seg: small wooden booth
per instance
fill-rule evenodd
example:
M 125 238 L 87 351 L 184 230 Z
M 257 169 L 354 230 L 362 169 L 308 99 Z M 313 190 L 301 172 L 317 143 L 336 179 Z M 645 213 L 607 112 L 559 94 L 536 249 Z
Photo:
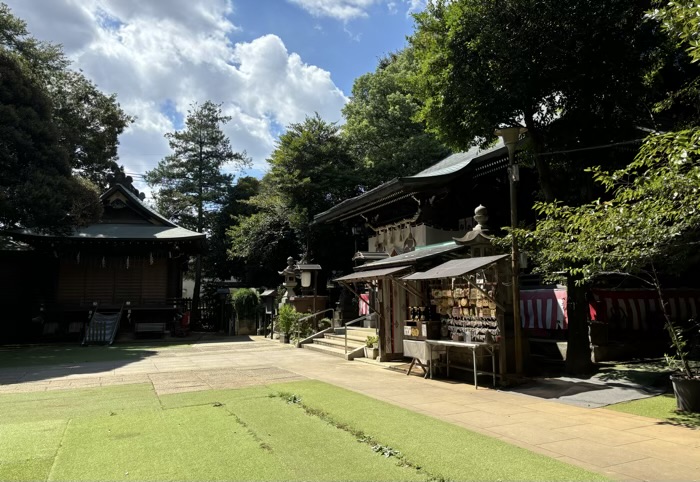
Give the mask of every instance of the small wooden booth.
M 450 258 L 462 258 L 468 248 L 452 241 L 429 246 L 420 247 L 405 253 L 356 267 L 357 272 L 334 279 L 359 298 L 364 290 L 369 293 L 369 311 L 376 314 L 377 322 L 376 328 L 380 339 L 380 361 L 399 360 L 404 357 L 403 349 L 404 325 L 409 307 L 425 305 L 427 299 L 420 285 L 401 282 L 399 278 L 415 271 L 428 269 Z
M 438 367 L 444 367 L 448 377 L 451 370 L 464 370 L 474 372 L 474 382 L 476 387 L 478 374 L 485 373 L 491 375 L 495 386 L 496 377 L 505 375 L 507 368 L 506 363 L 507 339 L 512 332 L 512 290 L 508 289 L 510 278 L 509 254 L 469 258 L 449 261 L 424 272 L 417 272 L 401 278 L 404 283 L 420 283 L 428 301 L 426 305 L 412 307 L 404 326 L 404 355 L 413 359 L 411 368 L 418 362 L 431 378 Z

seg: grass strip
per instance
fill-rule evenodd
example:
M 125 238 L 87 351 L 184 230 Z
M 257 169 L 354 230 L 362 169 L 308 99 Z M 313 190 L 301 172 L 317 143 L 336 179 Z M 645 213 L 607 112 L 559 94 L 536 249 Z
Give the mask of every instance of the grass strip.
M 54 461 L 55 456 L 68 422 L 67 420 L 44 420 L 9 424 L 0 424 L 0 480 L 47 480 L 49 472 Z
M 324 410 L 304 404 L 300 396 L 287 392 L 278 392 L 269 396 L 272 398 L 279 398 L 291 405 L 296 405 L 302 408 L 306 414 L 315 417 L 328 424 L 338 429 L 346 432 L 350 434 L 359 442 L 368 445 L 374 453 L 380 454 L 386 458 L 395 457 L 399 466 L 412 468 L 419 474 L 425 475 L 429 481 L 435 481 L 442 480 L 442 478 L 429 473 L 416 464 L 409 460 L 399 451 L 389 446 L 384 445 L 373 437 L 354 427 L 345 423 L 339 422 Z
M 466 429 L 353 392 L 316 381 L 290 382 L 291 383 L 270 387 L 280 392 L 290 392 L 301 398 L 308 407 L 325 411 L 337 424 L 343 424 L 371 435 L 373 439 L 400 452 L 405 458 L 433 477 L 446 480 L 607 480 L 603 475 L 585 470 Z
M 662 420 L 669 424 L 683 426 L 690 428 L 700 428 L 700 413 L 694 413 L 678 411 L 676 401 L 673 394 L 664 394 L 659 396 L 636 400 L 617 404 L 606 407 L 607 409 L 652 418 Z

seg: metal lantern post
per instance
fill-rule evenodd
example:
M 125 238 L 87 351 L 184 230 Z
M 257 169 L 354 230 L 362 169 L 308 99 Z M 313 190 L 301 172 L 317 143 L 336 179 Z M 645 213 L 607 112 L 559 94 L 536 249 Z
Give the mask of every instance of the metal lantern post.
M 517 143 L 521 135 L 527 131 L 525 127 L 515 126 L 495 130 L 495 135 L 501 137 L 508 150 L 509 159 L 508 170 L 510 193 L 511 226 L 514 230 L 518 224 L 517 209 L 517 187 L 516 182 L 519 181 L 519 167 L 515 162 L 515 152 Z M 515 369 L 517 375 L 522 375 L 523 371 L 523 346 L 520 310 L 519 269 L 519 251 L 516 237 L 512 234 L 512 286 L 515 354 Z

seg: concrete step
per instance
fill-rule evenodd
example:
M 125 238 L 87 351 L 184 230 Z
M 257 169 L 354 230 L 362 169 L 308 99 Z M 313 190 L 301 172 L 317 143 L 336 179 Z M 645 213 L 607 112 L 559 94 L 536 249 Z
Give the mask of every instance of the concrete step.
M 345 344 L 344 338 L 332 337 L 325 337 L 323 338 L 318 338 L 314 339 L 313 343 L 325 346 L 334 347 L 344 350 Z M 348 340 L 348 349 L 351 350 L 365 345 L 364 341 L 361 342 L 349 339 Z
M 371 328 L 359 327 L 349 326 L 351 327 L 347 327 L 348 333 L 356 333 L 359 335 L 364 335 L 365 337 L 371 335 L 376 335 L 377 331 L 376 328 Z
M 366 336 L 356 336 L 349 333 L 348 337 L 348 343 L 356 343 L 364 345 L 366 341 Z M 335 334 L 327 333 L 323 335 L 325 339 L 339 340 L 344 343 L 345 338 L 345 334 Z
M 328 355 L 335 356 L 347 359 L 348 358 L 343 349 L 330 347 L 315 343 L 310 344 L 306 344 L 302 345 L 303 348 L 309 350 L 314 351 Z

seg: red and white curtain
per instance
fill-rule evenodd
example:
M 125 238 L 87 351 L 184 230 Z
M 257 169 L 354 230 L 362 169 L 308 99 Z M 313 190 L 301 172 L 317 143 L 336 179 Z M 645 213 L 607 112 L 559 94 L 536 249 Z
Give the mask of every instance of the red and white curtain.
M 369 295 L 370 294 L 366 293 L 364 294 L 360 294 L 360 297 L 358 301 L 359 309 L 359 316 L 362 316 L 367 315 L 370 313 L 369 306 Z
M 593 320 L 616 324 L 619 329 L 647 330 L 662 328 L 664 323 L 659 299 L 655 290 L 611 290 L 593 289 L 592 294 L 592 299 L 589 305 L 591 318 Z M 668 312 L 673 320 L 681 321 L 697 317 L 700 309 L 700 290 L 666 290 L 664 294 Z
M 566 289 L 538 289 L 534 290 L 520 290 L 520 312 L 522 327 L 526 329 L 536 329 L 559 330 L 567 329 L 568 325 L 567 310 L 567 293 Z

